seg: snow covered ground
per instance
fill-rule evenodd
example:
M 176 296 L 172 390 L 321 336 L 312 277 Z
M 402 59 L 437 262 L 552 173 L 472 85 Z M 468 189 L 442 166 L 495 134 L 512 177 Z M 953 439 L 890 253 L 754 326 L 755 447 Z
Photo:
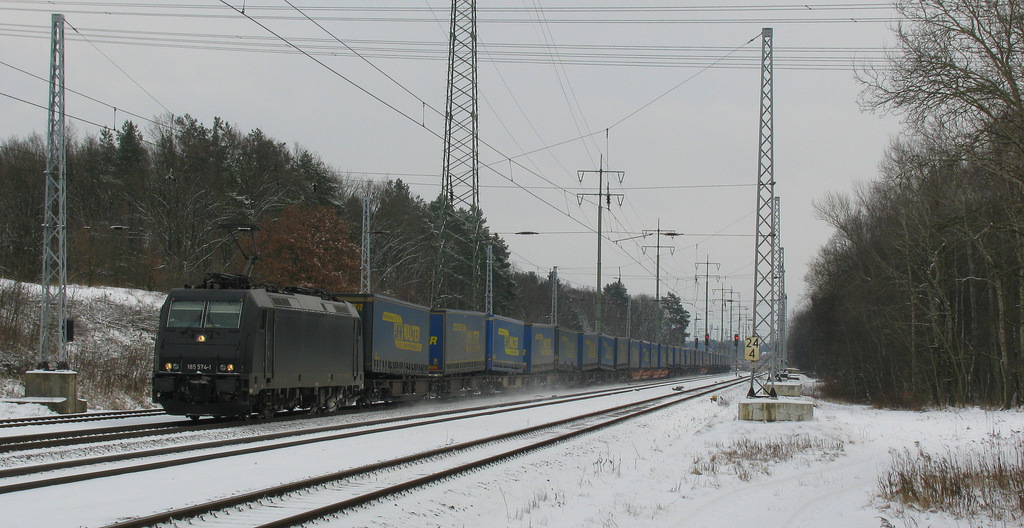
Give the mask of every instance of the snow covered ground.
M 989 448 L 991 440 L 1024 443 L 1024 413 L 1017 411 L 991 412 L 975 409 L 920 412 L 878 410 L 867 407 L 816 402 L 814 421 L 766 423 L 738 421 L 736 404 L 745 395 L 746 387 L 727 390 L 724 402 L 707 399 L 683 404 L 594 434 L 405 495 L 387 499 L 317 525 L 396 527 L 552 526 L 651 527 L 759 526 L 764 527 L 929 527 L 1020 526 L 1020 521 L 983 518 L 958 519 L 940 512 L 907 510 L 878 498 L 878 477 L 889 468 L 891 452 L 926 452 L 938 455 Z M 761 462 L 752 453 L 735 453 L 748 444 L 772 456 Z M 3 404 L 0 417 L 17 411 Z
M 765 423 L 737 421 L 737 402 L 746 394 L 744 388 L 729 390 L 723 403 L 706 400 L 694 405 L 686 404 L 591 435 L 580 442 L 561 445 L 418 492 L 387 500 L 335 520 L 330 526 L 433 527 L 509 526 L 514 527 L 721 527 L 734 526 L 831 528 L 888 526 L 929 527 L 1020 526 L 1020 522 L 985 519 L 956 519 L 938 512 L 908 511 L 877 498 L 877 477 L 888 468 L 891 451 L 922 450 L 939 455 L 960 448 L 983 447 L 992 436 L 1024 442 L 1024 412 L 989 412 L 976 409 L 917 412 L 877 410 L 868 407 L 816 402 L 814 421 Z M 795 445 L 811 445 L 785 461 L 759 462 L 726 454 L 737 441 L 766 441 L 796 437 Z

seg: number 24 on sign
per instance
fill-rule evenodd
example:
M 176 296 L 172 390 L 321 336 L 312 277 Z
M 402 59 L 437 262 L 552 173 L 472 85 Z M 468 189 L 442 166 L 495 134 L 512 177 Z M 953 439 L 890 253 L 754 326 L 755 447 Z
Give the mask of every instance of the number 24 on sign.
M 750 336 L 745 339 L 744 350 L 744 354 L 746 359 L 751 362 L 757 362 L 760 358 L 760 354 L 761 338 L 758 336 Z

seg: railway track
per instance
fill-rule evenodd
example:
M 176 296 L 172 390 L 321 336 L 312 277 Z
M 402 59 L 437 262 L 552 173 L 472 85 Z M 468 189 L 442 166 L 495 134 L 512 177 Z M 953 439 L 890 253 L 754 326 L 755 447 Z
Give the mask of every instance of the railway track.
M 230 419 L 213 419 L 197 423 L 191 420 L 148 424 L 139 424 L 115 426 L 82 430 L 35 433 L 13 436 L 0 437 L 0 453 L 68 447 L 76 445 L 119 441 L 192 432 L 235 428 L 247 422 Z M 262 420 L 258 423 L 278 423 L 317 417 L 351 414 L 358 411 L 344 409 L 331 413 L 323 413 L 312 415 L 302 412 L 292 413 L 270 419 Z M 575 396 L 621 392 L 625 390 L 634 390 L 637 386 L 628 386 L 577 393 Z M 107 418 L 166 415 L 163 411 L 134 413 L 120 412 Z M 659 381 L 648 385 L 656 386 L 687 381 L 696 378 L 688 377 L 675 379 L 671 381 Z M 503 405 L 518 405 L 526 402 L 511 402 Z M 494 406 L 480 406 L 472 409 L 479 410 Z M 424 416 L 443 415 L 445 411 L 437 414 L 419 415 Z M 39 422 L 46 425 L 50 422 Z
M 525 402 L 512 402 L 489 406 L 480 406 L 467 409 L 441 411 L 384 419 L 322 426 L 144 450 L 26 465 L 0 469 L 0 481 L 30 475 L 39 477 L 0 484 L 0 494 L 8 493 L 165 468 L 235 456 L 262 452 L 319 442 L 323 442 L 442 423 L 476 417 L 537 408 L 594 398 L 675 385 L 688 380 L 684 378 L 641 385 L 612 388 Z M 44 473 L 60 472 L 87 466 L 102 466 L 91 470 L 47 476 L 38 476 Z M 145 459 L 157 459 L 133 464 L 115 464 Z
M 746 377 L 736 380 L 688 390 L 549 422 L 385 461 L 261 489 L 217 500 L 118 522 L 103 528 L 132 528 L 155 525 L 186 526 L 256 526 L 262 528 L 283 528 L 342 513 L 347 510 L 388 496 L 408 491 L 556 444 L 674 405 L 710 394 L 746 382 Z
M 14 418 L 0 420 L 0 428 L 23 427 L 23 426 L 61 424 L 118 419 L 133 417 L 158 416 L 167 414 L 161 409 L 150 409 L 147 410 L 109 411 L 89 413 L 77 415 L 42 416 L 36 417 Z

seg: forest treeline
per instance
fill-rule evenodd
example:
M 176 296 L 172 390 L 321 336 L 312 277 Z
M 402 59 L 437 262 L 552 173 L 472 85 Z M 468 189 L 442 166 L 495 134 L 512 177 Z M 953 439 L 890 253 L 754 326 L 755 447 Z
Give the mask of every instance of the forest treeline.
M 253 266 L 253 280 L 273 285 L 314 287 L 335 291 L 359 291 L 364 198 L 368 204 L 371 238 L 371 291 L 429 306 L 483 310 L 487 244 L 493 248 L 493 312 L 528 321 L 550 321 L 551 277 L 513 268 L 505 241 L 490 232 L 480 211 L 454 210 L 439 198 L 427 203 L 400 180 L 380 182 L 356 178 L 327 166 L 318 155 L 273 139 L 258 129 L 245 134 L 219 118 L 209 126 L 187 116 L 158 118 L 145 132 L 129 120 L 117 131 L 107 129 L 94 136 L 70 139 L 67 147 L 68 247 L 69 281 L 77 284 L 121 286 L 160 291 L 200 282 L 207 271 L 241 273 L 245 264 L 242 254 L 260 256 Z M 0 211 L 0 276 L 26 282 L 40 280 L 46 140 L 34 136 L 8 139 L 0 147 Z M 620 281 L 605 286 L 606 304 L 603 317 L 605 332 L 655 340 L 658 305 L 648 296 L 630 296 Z M 580 330 L 594 328 L 596 290 L 559 283 L 559 324 Z M 664 299 L 661 336 L 679 344 L 685 342 L 689 315 L 674 295 Z M 256 224 L 259 232 L 233 230 L 242 224 Z
M 820 215 L 836 228 L 835 235 L 820 252 L 808 275 L 809 301 L 791 318 L 790 343 L 793 361 L 826 379 L 826 393 L 884 405 L 908 406 L 981 404 L 1002 407 L 1021 406 L 1024 393 L 1024 127 L 1024 4 L 1019 1 L 953 0 L 917 0 L 896 3 L 903 19 L 896 31 L 897 44 L 887 68 L 861 72 L 864 105 L 872 110 L 894 112 L 906 117 L 907 133 L 889 147 L 877 179 L 848 195 L 830 195 L 816 204 Z

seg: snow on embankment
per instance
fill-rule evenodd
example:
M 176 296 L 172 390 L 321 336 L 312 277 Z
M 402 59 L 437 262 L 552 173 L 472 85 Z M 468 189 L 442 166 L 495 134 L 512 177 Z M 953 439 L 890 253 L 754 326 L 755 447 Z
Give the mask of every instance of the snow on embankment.
M 119 409 L 149 406 L 153 346 L 160 307 L 166 294 L 133 289 L 68 285 L 68 315 L 75 320 L 74 342 L 69 345 L 70 367 L 79 373 L 79 396 L 87 400 L 90 409 Z M 41 289 L 39 285 L 0 279 L 0 397 L 17 397 L 24 394 L 19 377 L 28 369 L 34 367 L 38 360 L 38 324 Z

